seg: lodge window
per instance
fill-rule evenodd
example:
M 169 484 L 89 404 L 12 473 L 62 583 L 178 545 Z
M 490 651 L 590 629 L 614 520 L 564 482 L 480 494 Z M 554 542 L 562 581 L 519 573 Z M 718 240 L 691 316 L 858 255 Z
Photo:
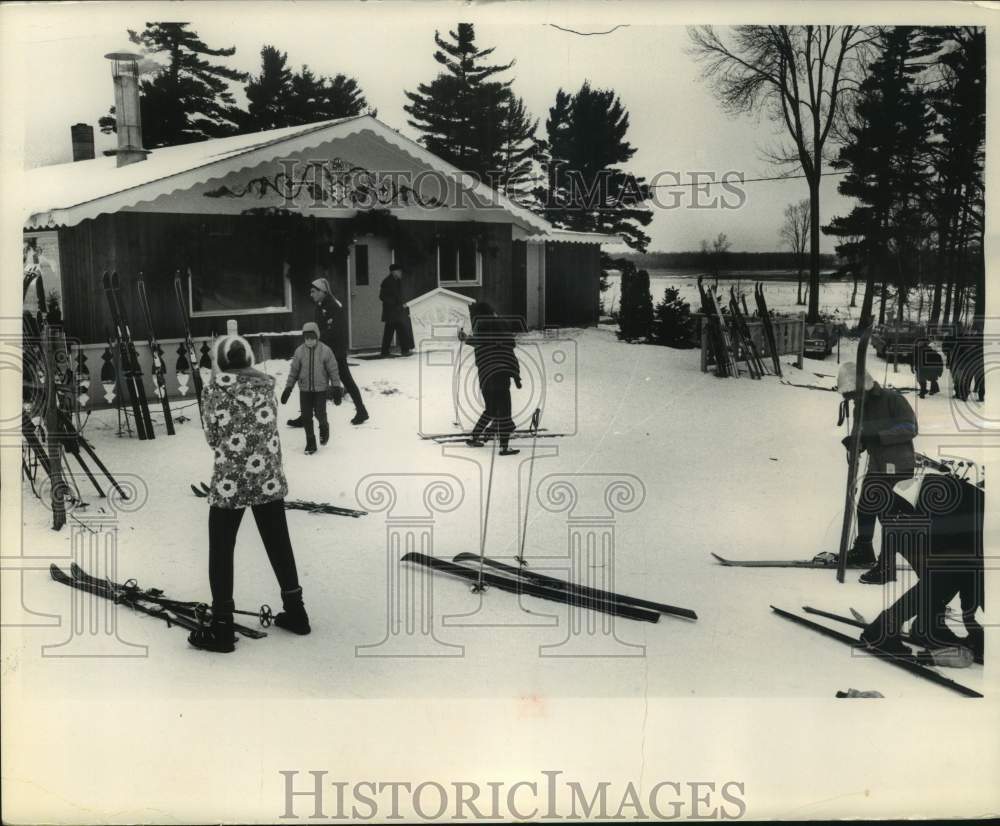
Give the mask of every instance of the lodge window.
M 369 263 L 369 250 L 367 244 L 356 244 L 354 250 L 355 276 L 355 286 L 368 286 L 370 282 Z
M 283 312 L 290 312 L 292 308 L 289 274 L 290 268 L 280 238 L 263 219 L 245 216 L 235 216 L 205 225 L 201 231 L 190 284 L 192 316 L 244 315 Z
M 450 240 L 440 240 L 437 249 L 438 284 L 469 285 L 480 285 L 482 281 L 482 256 L 474 239 Z

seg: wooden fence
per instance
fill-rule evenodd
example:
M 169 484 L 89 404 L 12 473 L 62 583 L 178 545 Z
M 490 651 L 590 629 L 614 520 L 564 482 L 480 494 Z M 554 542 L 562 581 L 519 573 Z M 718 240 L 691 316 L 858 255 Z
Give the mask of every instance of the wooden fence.
M 779 356 L 788 355 L 797 355 L 797 365 L 800 370 L 803 366 L 805 333 L 804 316 L 800 315 L 796 317 L 772 317 L 771 323 L 774 331 L 775 341 Z M 708 339 L 708 326 L 702 314 L 697 314 L 699 318 L 701 357 L 701 371 L 707 373 L 714 362 L 711 358 L 711 349 Z M 747 324 L 752 339 L 759 353 L 765 358 L 771 356 L 762 321 L 748 319 Z M 727 325 L 732 341 L 737 338 L 728 317 L 726 317 Z

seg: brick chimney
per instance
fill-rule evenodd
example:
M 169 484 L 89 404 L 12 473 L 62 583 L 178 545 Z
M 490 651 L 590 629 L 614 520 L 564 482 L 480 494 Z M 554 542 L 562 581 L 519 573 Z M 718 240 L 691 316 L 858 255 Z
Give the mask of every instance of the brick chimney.
M 91 125 L 83 123 L 78 123 L 71 126 L 72 153 L 74 162 L 78 161 L 95 159 L 95 152 L 94 131 Z
M 118 167 L 145 160 L 148 150 L 143 150 L 142 143 L 140 111 L 138 62 L 140 55 L 124 50 L 106 54 L 105 57 L 112 62 L 112 73 L 115 95 L 115 111 L 118 146 L 112 153 L 116 155 Z

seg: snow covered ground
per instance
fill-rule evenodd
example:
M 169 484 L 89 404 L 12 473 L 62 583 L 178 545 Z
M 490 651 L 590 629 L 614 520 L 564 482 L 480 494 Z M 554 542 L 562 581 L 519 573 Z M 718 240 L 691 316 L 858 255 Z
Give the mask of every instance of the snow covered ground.
M 432 477 L 461 488 L 463 499 L 433 514 L 433 554 L 444 558 L 480 548 L 483 476 L 489 467 L 490 449 L 445 448 L 417 434 L 456 430 L 446 351 L 390 360 L 359 360 L 354 371 L 373 416 L 362 428 L 349 425 L 352 406 L 329 407 L 333 438 L 316 456 L 305 456 L 303 431 L 281 428 L 290 497 L 370 509 L 373 513 L 358 519 L 290 511 L 288 520 L 314 633 L 301 639 L 274 628 L 264 640 L 241 639 L 233 655 L 211 655 L 188 648 L 184 632 L 118 607 L 116 615 L 119 639 L 148 647 L 147 657 L 58 659 L 91 637 L 40 655 L 40 647 L 70 642 L 72 591 L 52 582 L 44 570 L 24 574 L 23 604 L 35 612 L 63 617 L 61 627 L 5 629 L 5 669 L 18 671 L 20 690 L 40 700 L 73 691 L 79 697 L 199 697 L 208 685 L 223 697 L 649 697 L 828 697 L 848 688 L 876 690 L 890 698 L 948 698 L 947 691 L 781 619 L 768 606 L 796 609 L 807 604 L 846 614 L 851 606 L 872 617 L 883 607 L 883 589 L 857 584 L 855 574 L 842 586 L 829 571 L 730 569 L 715 564 L 710 552 L 737 558 L 804 558 L 838 546 L 846 468 L 836 422 L 838 395 L 782 385 L 777 378 L 721 380 L 698 371 L 698 352 L 620 343 L 611 328 L 572 330 L 533 346 L 525 359 L 564 367 L 561 382 L 549 381 L 542 427 L 572 435 L 540 440 L 533 485 L 553 474 L 566 474 L 580 497 L 569 515 L 531 503 L 525 552 L 534 567 L 564 577 L 568 535 L 585 527 L 588 513 L 609 533 L 602 490 L 612 476 L 645 490 L 641 506 L 613 515 L 613 590 L 694 609 L 698 622 L 664 617 L 655 625 L 619 619 L 613 624 L 618 644 L 600 635 L 573 636 L 577 657 L 568 656 L 566 607 L 490 589 L 480 598 L 465 583 L 442 575 L 432 577 L 434 645 L 418 633 L 402 641 L 407 651 L 454 656 L 391 657 L 392 646 L 365 649 L 385 638 L 398 548 L 387 548 L 387 536 L 400 529 L 427 530 L 422 490 Z M 146 490 L 142 506 L 117 516 L 117 579 L 135 578 L 179 598 L 207 600 L 207 505 L 188 486 L 210 477 L 211 458 L 192 406 L 173 438 L 159 431 L 153 443 L 116 437 L 113 412 L 94 413 L 85 432 L 109 469 Z M 521 439 L 519 456 L 497 458 L 486 542 L 488 556 L 507 559 L 516 552 L 531 443 Z M 73 536 L 88 536 L 75 520 L 53 533 L 48 511 L 22 482 L 24 554 L 69 566 Z M 249 513 L 237 541 L 236 598 L 240 607 L 279 603 L 278 591 Z M 979 459 L 960 441 L 947 376 L 939 396 L 915 402 L 921 426 L 918 451 Z M 357 499 L 358 483 L 374 474 L 386 477 L 399 495 L 387 513 Z M 833 357 L 785 369 L 793 382 L 832 385 L 837 365 Z M 542 380 L 529 364 L 524 391 L 514 391 L 515 410 L 533 410 Z M 871 373 L 901 388 L 914 386 L 905 364 L 897 374 L 874 359 Z M 87 507 L 75 514 L 84 522 L 110 510 L 81 480 Z M 984 688 L 981 667 L 948 673 L 971 688 Z M 19 596 L 7 576 L 5 619 L 15 623 Z M 283 382 L 286 361 L 264 365 Z M 294 396 L 280 420 L 298 413 Z

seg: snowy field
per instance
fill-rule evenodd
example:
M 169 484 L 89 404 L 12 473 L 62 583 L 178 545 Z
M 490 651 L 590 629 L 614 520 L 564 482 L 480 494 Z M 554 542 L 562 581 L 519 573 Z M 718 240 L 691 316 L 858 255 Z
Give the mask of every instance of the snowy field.
M 409 524 L 426 531 L 421 486 L 432 476 L 460 486 L 463 496 L 433 515 L 433 555 L 444 558 L 480 550 L 483 488 L 491 451 L 438 445 L 417 433 L 455 431 L 451 375 L 444 352 L 387 360 L 359 360 L 354 370 L 373 417 L 366 426 L 350 427 L 351 404 L 329 408 L 333 438 L 316 456 L 304 456 L 302 430 L 280 429 L 290 497 L 373 510 L 360 519 L 289 511 L 289 524 L 314 633 L 302 639 L 273 628 L 264 640 L 241 639 L 233 655 L 213 655 L 188 648 L 185 632 L 119 607 L 116 616 L 120 640 L 148 648 L 146 657 L 58 659 L 59 649 L 39 649 L 70 641 L 71 590 L 52 582 L 44 569 L 54 559 L 68 569 L 73 534 L 87 535 L 73 518 L 61 532 L 50 531 L 50 513 L 22 482 L 24 553 L 41 559 L 40 570 L 24 574 L 22 594 L 4 593 L 7 622 L 16 622 L 18 599 L 34 612 L 62 617 L 62 627 L 5 629 L 5 669 L 18 671 L 20 691 L 39 700 L 66 696 L 198 698 L 209 684 L 222 697 L 730 697 L 832 697 L 840 689 L 876 690 L 891 698 L 958 696 L 773 615 L 769 604 L 796 610 L 807 604 L 844 614 L 852 606 L 871 618 L 883 607 L 883 589 L 857 584 L 855 573 L 841 586 L 832 571 L 730 569 L 715 564 L 710 552 L 737 558 L 805 558 L 838 548 L 846 467 L 837 424 L 838 395 L 782 385 L 777 378 L 721 380 L 698 371 L 698 352 L 620 343 L 611 328 L 565 331 L 565 340 L 544 340 L 525 359 L 565 366 L 563 381 L 550 384 L 542 427 L 571 435 L 539 440 L 534 486 L 551 474 L 567 474 L 580 497 L 569 515 L 531 503 L 525 552 L 534 568 L 564 577 L 568 536 L 588 514 L 601 518 L 606 475 L 631 479 L 642 499 L 613 517 L 613 589 L 696 610 L 698 622 L 662 617 L 657 625 L 619 619 L 613 624 L 617 641 L 597 633 L 572 636 L 577 656 L 566 656 L 567 608 L 491 589 L 480 597 L 463 582 L 441 575 L 432 577 L 434 642 L 421 653 L 452 656 L 393 657 L 384 640 L 398 548 L 387 549 L 387 534 Z M 207 505 L 188 486 L 209 479 L 212 461 L 193 407 L 175 435 L 144 443 L 116 437 L 113 412 L 94 413 L 84 432 L 110 470 L 146 488 L 142 507 L 118 515 L 117 579 L 134 578 L 178 598 L 207 600 Z M 497 459 L 486 537 L 487 555 L 508 560 L 517 550 L 531 442 L 520 440 L 521 455 Z M 249 513 L 238 536 L 235 591 L 238 607 L 278 606 L 280 596 Z M 940 396 L 918 401 L 918 450 L 936 457 L 957 429 L 946 375 Z M 386 476 L 399 495 L 387 514 L 356 498 L 360 482 L 373 474 Z M 834 357 L 785 370 L 793 382 L 832 386 L 837 365 Z M 514 391 L 514 410 L 531 411 L 540 382 L 529 365 L 524 391 Z M 872 374 L 900 387 L 913 387 L 907 366 L 896 373 L 874 359 Z M 76 514 L 82 522 L 109 510 L 81 479 L 87 506 Z M 949 674 L 974 689 L 984 687 L 979 666 Z M 283 385 L 287 362 L 271 361 L 264 366 Z M 294 395 L 280 420 L 298 413 Z M 611 661 L 593 655 L 627 655 Z
M 860 286 L 856 307 L 849 307 L 854 283 L 849 280 L 824 282 L 820 287 L 820 311 L 853 327 L 857 322 L 865 285 Z M 694 311 L 699 311 L 700 303 L 696 276 L 652 269 L 648 270 L 650 277 L 650 290 L 654 306 L 663 299 L 665 289 L 671 287 L 679 289 L 681 298 L 689 303 Z M 777 313 L 793 315 L 806 312 L 807 305 L 796 304 L 798 286 L 796 280 L 767 280 L 762 282 L 768 308 Z M 719 290 L 728 302 L 730 286 L 736 287 L 738 293 L 744 295 L 751 313 L 757 312 L 754 297 L 754 278 L 752 274 L 748 277 L 719 277 Z M 609 289 L 601 295 L 605 314 L 617 309 L 620 298 L 620 276 L 608 275 Z M 803 296 L 805 301 L 808 278 L 807 272 L 804 277 Z M 714 284 L 712 277 L 706 277 L 705 285 Z

